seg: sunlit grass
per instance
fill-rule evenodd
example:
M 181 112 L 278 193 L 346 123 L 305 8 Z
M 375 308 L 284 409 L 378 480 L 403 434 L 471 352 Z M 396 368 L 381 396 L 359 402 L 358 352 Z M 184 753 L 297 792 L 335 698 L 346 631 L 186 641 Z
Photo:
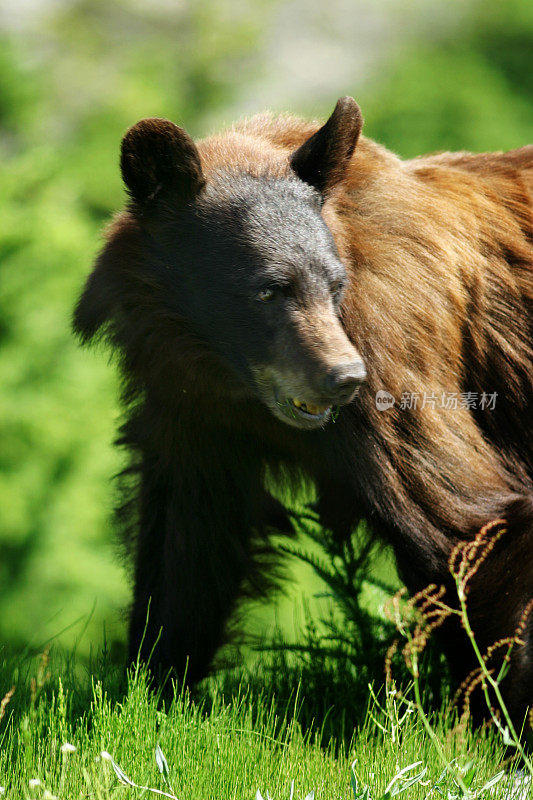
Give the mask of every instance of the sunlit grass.
M 450 771 L 444 769 L 417 713 L 404 713 L 402 703 L 391 689 L 371 711 L 348 745 L 332 741 L 321 746 L 319 732 L 301 727 L 296 710 L 306 703 L 305 688 L 295 682 L 294 704 L 281 714 L 275 698 L 243 688 L 225 697 L 212 679 L 204 684 L 202 698 L 193 699 L 181 690 L 166 705 L 148 690 L 146 676 L 142 670 L 131 673 L 127 689 L 122 694 L 113 673 L 83 687 L 53 673 L 44 659 L 32 678 L 19 669 L 14 695 L 5 702 L 0 739 L 0 783 L 7 798 L 131 797 L 166 796 L 189 800 L 219 798 L 254 799 L 259 791 L 263 798 L 303 800 L 314 790 L 315 800 L 324 798 L 391 797 L 403 790 L 409 798 L 462 797 Z M 450 763 L 468 777 L 474 798 L 488 796 L 479 790 L 504 769 L 504 751 L 491 733 L 452 732 L 454 717 L 445 708 L 432 719 L 434 729 Z M 494 799 L 508 797 L 512 772 L 501 775 L 490 791 Z M 12 681 L 13 665 L 2 676 L 2 684 Z M 242 688 L 247 685 L 249 676 L 243 674 Z

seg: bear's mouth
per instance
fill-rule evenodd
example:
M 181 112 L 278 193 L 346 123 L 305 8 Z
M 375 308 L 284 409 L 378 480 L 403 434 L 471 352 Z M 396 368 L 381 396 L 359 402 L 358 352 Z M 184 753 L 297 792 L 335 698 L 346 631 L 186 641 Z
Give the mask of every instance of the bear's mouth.
M 282 401 L 278 400 L 276 404 L 279 415 L 283 417 L 288 422 L 299 427 L 310 428 L 320 427 L 329 420 L 332 414 L 332 406 L 328 405 L 321 405 L 307 401 L 292 397 L 288 397 Z
M 331 412 L 331 406 L 323 406 L 300 400 L 296 398 L 289 398 L 288 403 L 290 411 L 297 413 L 295 414 L 303 415 L 303 418 L 319 420 L 325 419 L 327 415 Z
M 305 382 L 300 380 L 290 380 L 291 376 L 279 375 L 272 369 L 253 367 L 254 380 L 258 397 L 277 419 L 293 427 L 303 430 L 311 430 L 323 428 L 331 420 L 336 421 L 338 413 L 338 406 L 334 405 L 329 397 L 315 393 L 311 387 L 306 390 Z

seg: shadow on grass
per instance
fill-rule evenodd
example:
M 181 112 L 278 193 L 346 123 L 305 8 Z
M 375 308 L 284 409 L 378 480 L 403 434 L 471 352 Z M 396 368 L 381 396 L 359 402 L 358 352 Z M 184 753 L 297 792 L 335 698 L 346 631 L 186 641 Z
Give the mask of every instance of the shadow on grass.
M 222 697 L 226 704 L 240 703 L 246 695 L 259 716 L 265 707 L 272 708 L 281 725 L 296 720 L 306 736 L 310 736 L 325 748 L 348 747 L 356 731 L 364 725 L 370 700 L 368 675 L 374 672 L 373 686 L 378 697 L 383 696 L 383 661 L 367 665 L 359 673 L 348 659 L 326 657 L 318 651 L 303 658 L 296 658 L 291 651 L 277 650 L 259 655 L 255 661 L 244 667 L 220 670 L 190 690 L 186 690 L 169 677 L 163 691 L 152 682 L 154 701 L 161 710 L 168 710 L 175 697 L 190 691 L 190 699 L 208 715 Z M 0 699 L 8 698 L 0 718 L 0 738 L 6 725 L 16 725 L 25 717 L 31 720 L 39 707 L 54 707 L 61 695 L 66 719 L 73 727 L 83 719 L 87 725 L 95 686 L 100 683 L 103 693 L 112 705 L 121 705 L 129 689 L 124 663 L 117 663 L 104 648 L 88 664 L 79 662 L 71 655 L 57 648 L 37 655 L 9 653 L 4 649 L 0 664 Z M 439 659 L 431 653 L 433 664 L 427 658 L 425 675 L 434 674 L 434 681 L 427 679 L 425 685 L 428 708 L 439 709 L 445 697 Z M 409 679 L 404 675 L 403 680 L 406 687 Z M 400 685 L 403 677 L 398 673 Z
M 270 641 L 248 639 L 242 647 L 226 651 L 226 666 L 191 690 L 191 699 L 209 713 L 213 703 L 223 696 L 226 703 L 239 702 L 244 695 L 254 697 L 258 706 L 273 707 L 279 720 L 296 719 L 305 734 L 312 734 L 322 746 L 339 745 L 348 746 L 356 730 L 364 725 L 371 696 L 370 685 L 379 699 L 383 692 L 385 656 L 395 636 L 394 626 L 383 615 L 383 603 L 395 591 L 373 572 L 376 548 L 364 531 L 359 531 L 350 541 L 339 543 L 307 512 L 294 518 L 298 536 L 296 543 L 279 545 L 285 554 L 307 564 L 319 578 L 323 589 L 316 604 L 310 599 L 304 606 L 303 621 L 294 641 L 288 643 L 278 631 Z M 36 706 L 40 697 L 56 697 L 60 680 L 65 694 L 69 721 L 83 718 L 92 702 L 94 685 L 99 683 L 111 703 L 120 703 L 128 689 L 124 650 L 110 650 L 105 646 L 86 663 L 78 659 L 75 651 L 70 653 L 54 648 L 44 654 L 10 653 L 5 649 L 0 654 L 0 701 L 14 685 L 15 691 L 9 699 L 1 726 L 10 718 L 15 720 Z M 437 710 L 446 702 L 449 683 L 446 665 L 437 650 L 429 644 L 425 652 L 421 670 L 426 708 Z M 160 707 L 168 708 L 176 694 L 184 689 L 169 676 L 163 689 L 153 681 L 154 695 Z M 408 688 L 410 677 L 400 656 L 396 656 L 392 664 L 394 680 L 399 688 Z

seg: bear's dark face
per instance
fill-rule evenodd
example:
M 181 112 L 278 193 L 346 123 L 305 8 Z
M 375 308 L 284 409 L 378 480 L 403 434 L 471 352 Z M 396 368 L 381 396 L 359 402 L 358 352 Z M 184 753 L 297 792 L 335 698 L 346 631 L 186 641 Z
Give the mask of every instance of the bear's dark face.
M 128 266 L 135 286 L 143 285 L 151 298 L 110 300 L 112 283 L 120 295 L 128 291 L 125 284 L 118 285 L 116 276 L 106 285 L 102 266 L 97 266 L 78 305 L 74 326 L 86 338 L 114 315 L 123 320 L 131 350 L 146 346 L 133 332 L 148 308 L 160 304 L 160 317 L 184 326 L 223 364 L 245 396 L 258 398 L 281 421 L 306 430 L 325 425 L 335 407 L 351 402 L 366 374 L 362 360 L 344 332 L 339 315 L 347 278 L 332 237 L 320 213 L 325 193 L 341 178 L 360 132 L 361 117 L 353 101 L 340 101 L 331 119 L 292 155 L 286 177 L 253 176 L 237 167 L 213 173 L 207 182 L 203 174 L 200 155 L 187 133 L 166 120 L 144 120 L 131 129 L 123 140 L 121 168 L 132 202 L 128 210 L 137 232 L 136 256 L 139 266 Z M 113 265 L 129 263 L 128 253 L 110 239 Z M 155 334 L 153 324 L 145 338 L 168 335 L 168 327 Z M 219 397 L 224 391 L 214 386 Z M 114 339 L 123 348 L 120 336 Z
M 156 243 L 167 266 L 166 301 L 208 347 L 228 365 L 248 392 L 258 397 L 280 420 L 301 428 L 315 428 L 327 422 L 334 407 L 350 402 L 366 374 L 361 359 L 345 334 L 338 316 L 347 278 L 331 235 L 320 214 L 321 199 L 317 191 L 295 178 L 255 178 L 245 174 L 226 173 L 207 184 L 198 198 L 185 209 L 169 216 L 163 228 L 159 223 Z M 168 197 L 166 207 L 174 205 Z

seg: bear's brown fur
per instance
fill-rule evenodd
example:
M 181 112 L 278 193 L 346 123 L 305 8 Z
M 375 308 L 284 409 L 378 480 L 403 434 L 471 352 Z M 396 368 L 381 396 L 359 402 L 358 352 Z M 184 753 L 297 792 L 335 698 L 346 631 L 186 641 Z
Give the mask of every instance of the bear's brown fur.
M 447 560 L 455 543 L 471 538 L 490 520 L 505 517 L 508 530 L 472 581 L 469 603 L 472 625 L 482 648 L 513 632 L 533 593 L 533 453 L 532 442 L 533 348 L 533 146 L 495 154 L 447 153 L 405 161 L 360 135 L 361 117 L 355 102 L 344 98 L 324 127 L 292 117 L 261 115 L 196 145 L 172 123 L 151 120 L 134 127 L 124 140 L 122 169 L 133 201 L 109 231 L 107 244 L 76 310 L 75 327 L 86 340 L 102 328 L 120 352 L 132 410 L 122 438 L 134 453 L 134 468 L 139 472 L 136 594 L 132 622 L 132 657 L 140 645 L 150 596 L 151 618 L 142 651 L 148 654 L 163 627 L 154 659 L 183 673 L 186 657 L 193 680 L 205 673 L 216 647 L 224 640 L 224 624 L 247 580 L 261 584 L 261 557 L 274 521 L 282 527 L 283 513 L 263 489 L 265 466 L 280 476 L 306 474 L 316 483 L 321 520 L 340 538 L 348 536 L 362 517 L 395 551 L 401 575 L 413 593 L 432 583 L 450 585 Z M 343 350 L 342 365 L 364 362 L 367 377 L 358 394 L 345 394 L 337 422 L 304 432 L 269 414 L 253 386 L 223 352 L 246 301 L 221 300 L 226 313 L 200 329 L 197 318 L 214 313 L 217 253 L 235 253 L 236 275 L 246 263 L 239 248 L 251 244 L 261 266 L 275 250 L 277 261 L 295 262 L 291 241 L 309 224 L 288 204 L 260 235 L 262 199 L 272 190 L 281 196 L 303 182 L 312 186 L 323 202 L 321 211 L 349 279 L 339 310 L 347 341 L 315 289 L 302 300 L 279 300 L 279 328 L 283 330 L 286 377 L 276 360 L 276 381 L 309 393 L 318 356 Z M 533 700 L 533 620 L 529 618 L 504 686 L 507 702 L 518 721 Z M 173 291 L 163 274 L 179 249 L 176 284 L 198 281 L 210 299 L 208 310 L 198 311 L 193 301 L 172 315 L 162 299 Z M 440 633 L 455 677 L 459 682 L 474 665 L 468 642 L 452 623 Z M 186 214 L 214 234 L 207 267 L 197 266 L 207 246 Z M 395 406 L 379 411 L 374 398 L 381 389 L 395 397 Z M 297 256 L 312 265 L 319 256 L 307 255 L 304 235 Z M 482 393 L 493 396 L 494 408 L 479 408 Z M 418 396 L 417 408 L 402 407 L 401 397 Z M 315 358 L 302 378 L 301 354 Z M 248 314 L 245 328 L 253 340 L 255 323 Z M 263 340 L 276 340 L 275 328 L 265 328 Z M 254 224 L 240 227 L 243 207 Z M 469 408 L 464 396 L 470 391 L 479 407 Z M 204 276 L 184 277 L 196 269 L 206 271 Z M 253 203 L 241 199 L 257 189 Z M 305 262 L 297 280 L 306 281 Z M 265 199 L 267 212 L 278 201 Z

